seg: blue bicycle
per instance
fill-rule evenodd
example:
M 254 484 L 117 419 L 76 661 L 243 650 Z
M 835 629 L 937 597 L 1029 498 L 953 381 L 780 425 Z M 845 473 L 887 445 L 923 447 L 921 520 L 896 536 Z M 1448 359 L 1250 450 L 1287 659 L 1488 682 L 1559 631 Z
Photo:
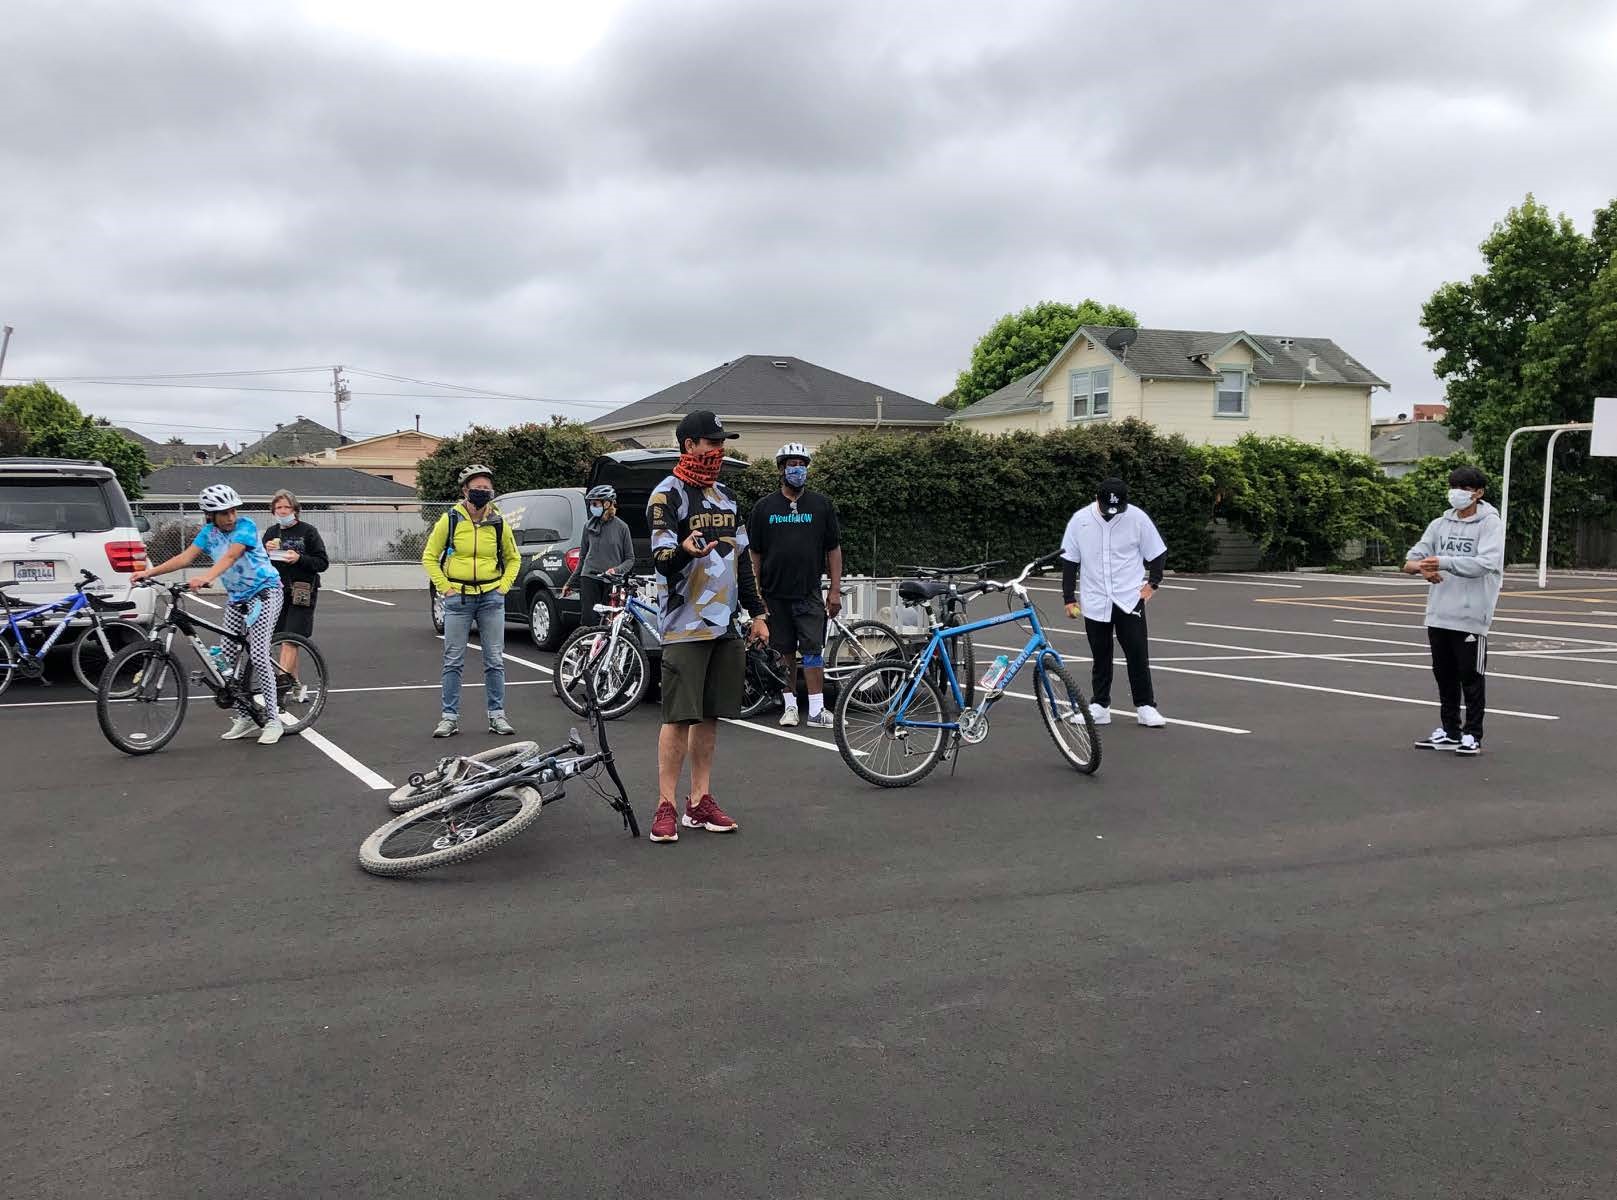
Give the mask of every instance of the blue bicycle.
M 0 693 L 4 692 L 14 678 L 43 679 L 47 653 L 57 645 L 75 619 L 88 614 L 89 624 L 75 642 L 71 654 L 72 668 L 82 686 L 95 693 L 103 671 L 115 655 L 147 638 L 143 630 L 132 622 L 105 618 L 134 612 L 137 606 L 133 601 L 110 602 L 86 591 L 87 586 L 100 582 L 99 577 L 84 569 L 72 595 L 35 607 L 0 591 L 0 608 L 4 609 L 5 621 L 0 627 Z M 44 632 L 53 619 L 56 623 L 47 636 Z
M 1046 726 L 1062 757 L 1077 771 L 1092 775 L 1101 763 L 1101 743 L 1086 701 L 1049 641 L 1025 586 L 1027 578 L 1052 566 L 1060 558 L 1057 552 L 1028 564 L 1017 578 L 1007 583 L 985 580 L 952 584 L 946 581 L 905 580 L 899 586 L 899 598 L 913 604 L 925 603 L 953 588 L 960 595 L 1008 592 L 1013 606 L 1006 615 L 947 627 L 933 617 L 930 641 L 916 660 L 876 662 L 852 677 L 840 692 L 834 715 L 834 739 L 845 762 L 861 778 L 883 787 L 905 787 L 920 781 L 947 756 L 956 756 L 960 744 L 980 744 L 989 733 L 988 714 L 1027 663 L 1034 664 L 1034 696 Z M 1013 660 L 992 665 L 981 682 L 982 695 L 973 707 L 966 704 L 948 647 L 952 639 L 1013 622 L 1032 630 L 1027 644 Z M 937 681 L 941 673 L 950 694 L 941 693 Z

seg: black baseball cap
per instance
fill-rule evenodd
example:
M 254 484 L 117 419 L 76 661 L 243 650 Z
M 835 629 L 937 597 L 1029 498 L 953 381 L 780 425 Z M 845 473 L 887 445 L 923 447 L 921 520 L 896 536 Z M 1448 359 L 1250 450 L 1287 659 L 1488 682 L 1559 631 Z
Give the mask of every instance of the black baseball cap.
M 716 414 L 708 410 L 699 410 L 688 414 L 679 422 L 676 431 L 676 443 L 682 450 L 687 439 L 703 439 L 728 440 L 741 437 L 739 433 L 727 432 Z

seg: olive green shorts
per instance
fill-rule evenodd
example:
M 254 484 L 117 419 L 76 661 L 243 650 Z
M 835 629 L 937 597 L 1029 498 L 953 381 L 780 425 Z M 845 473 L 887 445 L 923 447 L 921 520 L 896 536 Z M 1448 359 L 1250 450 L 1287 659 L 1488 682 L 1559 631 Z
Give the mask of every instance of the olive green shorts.
M 661 698 L 664 724 L 690 724 L 721 717 L 738 717 L 742 706 L 745 665 L 745 643 L 739 638 L 665 643 L 661 652 Z

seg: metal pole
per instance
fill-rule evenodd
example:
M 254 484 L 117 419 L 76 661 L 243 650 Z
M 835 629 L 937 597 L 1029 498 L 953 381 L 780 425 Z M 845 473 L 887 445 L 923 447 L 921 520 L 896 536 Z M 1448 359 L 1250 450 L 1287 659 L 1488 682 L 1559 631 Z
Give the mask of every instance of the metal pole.
M 4 377 L 4 365 L 7 351 L 14 329 L 9 324 L 0 329 L 0 378 Z
M 1508 535 L 1508 519 L 1511 475 L 1512 443 L 1517 436 L 1524 433 L 1548 431 L 1557 431 L 1591 429 L 1593 424 L 1572 423 L 1557 425 L 1540 425 L 1520 427 L 1507 436 L 1504 452 L 1502 489 L 1500 509 L 1502 533 Z

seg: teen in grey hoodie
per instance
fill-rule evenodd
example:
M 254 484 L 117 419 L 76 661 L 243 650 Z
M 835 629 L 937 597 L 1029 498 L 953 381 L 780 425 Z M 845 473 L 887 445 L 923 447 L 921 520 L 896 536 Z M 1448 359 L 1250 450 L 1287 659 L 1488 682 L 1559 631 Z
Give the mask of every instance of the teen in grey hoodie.
M 598 625 L 602 619 L 594 607 L 605 600 L 605 587 L 590 576 L 613 572 L 626 577 L 632 575 L 635 558 L 631 532 L 626 523 L 617 516 L 616 491 L 609 485 L 599 485 L 585 494 L 589 517 L 582 534 L 580 564 L 564 584 L 561 594 L 565 598 L 576 584 L 579 588 L 581 604 L 580 626 Z
M 1404 573 L 1421 575 L 1430 584 L 1425 619 L 1440 702 L 1441 726 L 1415 744 L 1419 748 L 1451 750 L 1468 756 L 1480 753 L 1485 712 L 1486 639 L 1502 584 L 1504 560 L 1504 533 L 1498 510 L 1481 500 L 1488 480 L 1476 467 L 1458 467 L 1449 475 L 1449 510 L 1432 522 L 1405 558 Z M 1462 696 L 1466 713 L 1461 723 Z

